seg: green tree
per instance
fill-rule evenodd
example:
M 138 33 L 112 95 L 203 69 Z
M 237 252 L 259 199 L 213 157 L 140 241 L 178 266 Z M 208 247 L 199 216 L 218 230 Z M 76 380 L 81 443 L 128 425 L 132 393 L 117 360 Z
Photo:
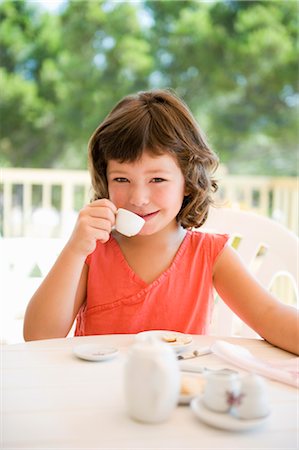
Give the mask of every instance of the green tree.
M 0 81 L 2 90 L 0 113 L 2 119 L 1 136 L 2 164 L 9 164 L 15 166 L 59 166 L 74 168 L 86 167 L 86 154 L 87 142 L 93 130 L 109 111 L 114 103 L 129 92 L 148 88 L 147 80 L 153 64 L 149 43 L 143 39 L 143 31 L 139 19 L 139 9 L 133 4 L 127 3 L 111 4 L 82 1 L 70 2 L 61 16 L 42 13 L 24 1 L 13 2 L 5 1 L 0 5 L 1 23 L 1 61 L 2 69 Z
M 155 43 L 156 64 L 157 72 L 163 76 L 163 82 L 177 90 L 185 99 L 206 131 L 214 147 L 220 155 L 222 160 L 234 171 L 250 173 L 296 173 L 298 148 L 298 3 L 290 1 L 257 1 L 245 2 L 241 1 L 203 2 L 163 2 L 147 1 L 146 5 L 155 20 L 151 38 Z
M 86 150 L 88 140 L 93 130 L 120 98 L 130 93 L 152 87 L 170 87 L 185 99 L 223 162 L 234 172 L 296 175 L 298 147 L 298 1 L 181 1 L 172 0 L 135 2 L 69 0 L 60 14 L 51 14 L 40 11 L 34 4 L 28 5 L 25 0 L 14 1 L 4 0 L 0 5 L 0 47 L 1 65 L 0 78 L 1 100 L 0 111 L 2 124 L 0 145 L 3 165 L 86 168 Z
M 61 18 L 64 37 L 63 44 L 63 56 L 59 62 L 59 68 L 65 81 L 57 113 L 68 136 L 68 148 L 65 155 L 67 160 L 71 160 L 75 166 L 82 166 L 86 164 L 86 155 L 87 141 L 96 127 L 104 118 L 115 103 L 127 94 L 148 87 L 147 79 L 153 68 L 153 59 L 150 53 L 150 45 L 143 37 L 143 32 L 138 15 L 138 10 L 135 4 L 127 3 L 108 3 L 79 1 L 81 2 L 71 2 Z
M 49 165 L 58 155 L 57 147 L 55 147 L 55 98 L 53 74 L 47 76 L 47 67 L 52 66 L 58 54 L 60 38 L 58 25 L 58 16 L 40 15 L 36 9 L 21 1 L 14 2 L 6 1 L 0 4 L 0 58 L 1 62 L 0 77 L 0 85 L 1 99 L 0 103 L 1 135 L 0 143 L 1 151 L 1 163 L 16 166 L 30 166 Z

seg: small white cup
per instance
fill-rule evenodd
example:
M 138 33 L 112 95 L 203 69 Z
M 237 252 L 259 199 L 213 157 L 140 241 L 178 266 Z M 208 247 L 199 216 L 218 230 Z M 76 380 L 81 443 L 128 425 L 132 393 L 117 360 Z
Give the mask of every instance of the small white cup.
M 211 410 L 218 412 L 224 413 L 229 411 L 234 402 L 235 397 L 239 394 L 239 375 L 232 373 L 227 373 L 220 371 L 215 371 L 207 374 L 206 379 L 206 383 L 203 395 L 203 401 L 206 407 Z
M 116 214 L 116 218 L 115 229 L 122 234 L 129 237 L 133 236 L 139 233 L 145 222 L 143 218 L 132 212 L 123 208 L 119 208 Z

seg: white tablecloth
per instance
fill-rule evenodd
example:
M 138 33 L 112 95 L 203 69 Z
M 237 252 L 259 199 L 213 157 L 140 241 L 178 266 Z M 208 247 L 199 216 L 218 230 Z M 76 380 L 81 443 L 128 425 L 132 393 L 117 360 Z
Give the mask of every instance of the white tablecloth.
M 135 450 L 150 449 L 239 449 L 298 449 L 298 392 L 296 388 L 274 381 L 266 380 L 269 392 L 272 411 L 270 418 L 260 427 L 249 431 L 237 432 L 225 431 L 210 427 L 199 420 L 188 406 L 177 406 L 168 422 L 156 425 L 139 423 L 132 420 L 127 414 L 123 389 L 123 369 L 127 351 L 134 340 L 133 335 L 110 335 L 48 340 L 12 345 L 5 345 L 1 347 L 2 359 L 2 449 L 122 449 Z M 72 348 L 81 343 L 98 343 L 104 346 L 116 346 L 120 351 L 119 356 L 113 360 L 102 362 L 91 362 L 80 360 L 73 355 Z M 261 340 L 231 338 L 227 341 L 245 346 L 256 356 L 268 359 L 289 359 L 292 355 L 276 348 Z M 215 355 L 211 354 L 200 357 L 200 362 L 204 366 L 215 368 L 230 366 Z M 210 345 L 216 338 L 205 336 L 193 336 L 194 348 Z M 200 363 L 197 357 L 194 363 Z

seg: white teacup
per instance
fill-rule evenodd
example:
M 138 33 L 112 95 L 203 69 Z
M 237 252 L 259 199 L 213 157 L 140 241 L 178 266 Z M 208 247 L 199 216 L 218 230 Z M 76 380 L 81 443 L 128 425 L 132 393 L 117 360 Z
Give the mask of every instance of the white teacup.
M 228 412 L 233 404 L 234 400 L 239 393 L 239 375 L 234 373 L 229 373 L 222 371 L 214 371 L 216 372 L 211 372 L 206 375 L 206 383 L 203 395 L 203 402 L 207 408 L 220 413 Z
M 122 234 L 129 237 L 133 236 L 139 233 L 145 222 L 143 218 L 132 212 L 123 208 L 119 208 L 116 214 L 116 218 L 115 229 Z

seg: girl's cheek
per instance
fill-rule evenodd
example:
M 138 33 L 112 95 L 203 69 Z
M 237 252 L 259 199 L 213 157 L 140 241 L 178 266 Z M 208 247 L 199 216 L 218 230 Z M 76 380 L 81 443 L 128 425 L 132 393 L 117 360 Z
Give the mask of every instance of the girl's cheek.
M 118 208 L 118 205 L 122 205 L 126 197 L 124 190 L 116 189 L 108 189 L 109 194 L 109 198 Z
M 153 195 L 159 202 L 169 202 L 167 201 L 173 202 L 173 201 L 176 196 L 176 194 L 174 197 L 174 191 L 170 189 L 157 189 Z

